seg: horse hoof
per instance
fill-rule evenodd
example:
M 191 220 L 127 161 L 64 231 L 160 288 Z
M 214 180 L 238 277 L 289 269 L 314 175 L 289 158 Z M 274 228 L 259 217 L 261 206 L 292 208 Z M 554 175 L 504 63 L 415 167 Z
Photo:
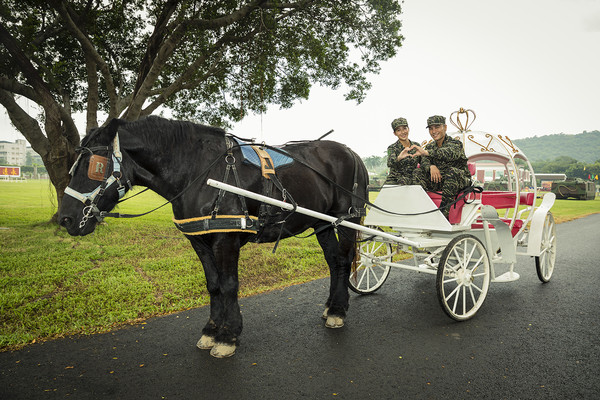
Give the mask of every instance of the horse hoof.
M 336 329 L 344 326 L 344 321 L 342 317 L 334 316 L 328 316 L 326 320 L 325 326 L 328 328 Z
M 216 358 L 224 358 L 232 356 L 235 354 L 236 346 L 235 344 L 217 343 L 212 347 L 210 354 L 212 356 Z
M 214 337 L 205 335 L 203 335 L 197 343 L 197 347 L 203 350 L 207 350 L 211 349 L 215 346 L 215 342 Z
M 322 315 L 322 319 L 327 320 L 328 316 L 329 307 L 326 307 Z

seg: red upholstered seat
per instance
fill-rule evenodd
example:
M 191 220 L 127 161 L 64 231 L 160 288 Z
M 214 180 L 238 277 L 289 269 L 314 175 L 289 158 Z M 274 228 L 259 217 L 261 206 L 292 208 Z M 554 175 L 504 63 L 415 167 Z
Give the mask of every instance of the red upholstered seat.
M 465 203 L 464 198 L 454 205 L 450 207 L 449 216 L 449 222 L 452 224 L 456 224 L 460 223 L 461 219 L 462 209 Z M 441 194 L 434 192 L 426 192 L 438 208 L 441 203 Z
M 516 200 L 516 192 L 496 191 L 485 191 L 480 194 L 477 194 L 477 198 L 481 200 L 481 205 L 490 205 L 497 209 L 514 208 Z M 520 193 L 519 200 L 519 204 L 526 205 L 533 205 L 535 200 L 534 193 Z M 514 237 L 523 225 L 523 220 L 516 219 L 511 231 L 511 233 Z M 471 225 L 471 229 L 483 229 L 482 219 L 479 219 Z M 501 218 L 505 223 L 510 224 L 511 219 Z M 493 228 L 493 224 L 489 226 Z
M 476 164 L 474 163 L 468 162 L 467 164 L 469 171 L 472 177 L 473 176 L 475 175 L 477 171 L 476 168 Z
M 522 192 L 524 193 L 520 193 L 520 204 L 523 205 L 533 206 L 535 201 L 535 193 L 533 192 Z

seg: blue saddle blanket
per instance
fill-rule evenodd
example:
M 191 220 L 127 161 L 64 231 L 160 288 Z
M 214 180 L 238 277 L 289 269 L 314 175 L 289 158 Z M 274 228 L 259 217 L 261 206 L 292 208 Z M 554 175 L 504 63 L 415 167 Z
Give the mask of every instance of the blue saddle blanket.
M 249 163 L 260 168 L 261 167 L 260 158 L 249 143 L 243 141 L 235 137 L 233 138 L 240 146 L 244 159 L 244 161 Z M 263 149 L 268 153 L 272 160 L 275 169 L 286 165 L 292 164 L 294 159 L 287 155 L 288 153 L 282 150 L 277 151 L 269 148 Z M 254 146 L 261 146 L 258 144 L 251 144 Z

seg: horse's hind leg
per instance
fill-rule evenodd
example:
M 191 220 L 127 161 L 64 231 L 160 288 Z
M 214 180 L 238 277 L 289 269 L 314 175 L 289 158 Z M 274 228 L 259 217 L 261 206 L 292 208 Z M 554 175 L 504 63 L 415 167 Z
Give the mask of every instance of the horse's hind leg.
M 349 295 L 348 292 L 348 280 L 351 264 L 354 257 L 354 242 L 349 239 L 353 235 L 352 231 L 342 227 L 338 227 L 338 230 L 344 230 L 337 239 L 334 229 L 325 229 L 317 234 L 317 238 L 322 248 L 330 270 L 330 291 L 323 317 L 326 318 L 326 327 L 331 328 L 341 328 L 344 324 L 344 320 L 348 306 Z

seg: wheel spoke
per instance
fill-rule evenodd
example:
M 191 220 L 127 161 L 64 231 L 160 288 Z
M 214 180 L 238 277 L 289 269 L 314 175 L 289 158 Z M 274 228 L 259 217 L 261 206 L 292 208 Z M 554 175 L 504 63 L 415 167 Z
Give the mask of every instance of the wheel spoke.
M 451 278 L 443 281 L 444 284 L 454 282 L 458 281 L 457 280 L 457 278 L 455 277 L 453 278 Z
M 462 285 L 463 284 L 458 284 L 450 294 L 446 297 L 446 301 L 450 300 L 455 293 L 459 290 Z
M 481 256 L 475 263 L 475 264 L 471 270 L 472 275 L 473 273 L 481 264 L 485 256 L 486 255 L 481 255 Z
M 463 263 L 463 261 L 458 253 L 458 249 L 456 248 L 454 248 L 454 251 L 459 267 L 462 267 Z
M 462 286 L 460 283 L 456 288 L 454 292 L 456 293 L 455 295 L 454 304 L 452 308 L 452 310 L 455 314 L 456 313 L 456 309 L 460 295 L 460 289 Z
M 481 293 L 483 292 L 483 289 L 472 283 L 470 286 L 471 292 L 473 287 L 474 288 L 477 289 L 478 292 Z M 475 304 L 475 299 L 474 302 Z

